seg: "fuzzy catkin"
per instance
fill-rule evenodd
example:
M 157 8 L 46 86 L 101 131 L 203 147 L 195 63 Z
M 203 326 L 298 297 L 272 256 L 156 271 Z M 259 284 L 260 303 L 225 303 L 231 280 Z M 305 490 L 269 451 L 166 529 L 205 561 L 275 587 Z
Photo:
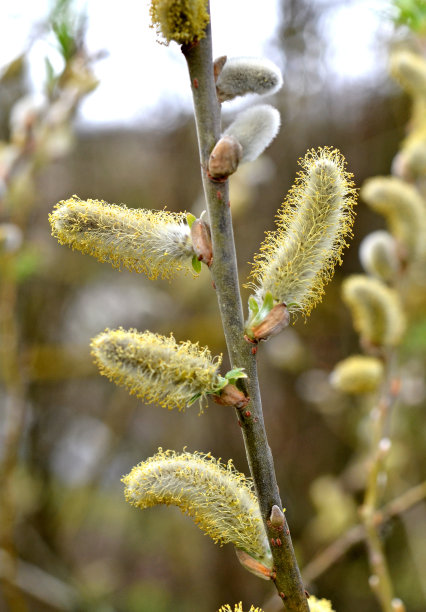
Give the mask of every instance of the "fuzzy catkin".
M 182 452 L 164 451 L 160 448 L 157 454 L 136 466 L 123 480 L 126 500 L 131 504 L 142 509 L 160 504 L 177 506 L 184 513 L 190 516 L 199 527 L 218 544 L 232 543 L 236 548 L 241 549 L 268 567 L 272 566 L 271 555 L 257 500 L 253 492 L 252 482 L 235 469 L 231 460 L 225 466 L 209 454 Z
M 91 343 L 92 353 L 101 373 L 118 385 L 127 388 L 129 392 L 143 399 L 148 403 L 157 403 L 166 408 L 183 410 L 195 395 L 203 395 L 214 390 L 218 384 L 218 371 L 221 361 L 221 357 L 212 358 L 210 351 L 188 341 L 177 343 L 173 336 L 166 337 L 147 331 L 142 333 L 132 330 L 116 329 L 118 330 L 106 330 L 94 338 Z
M 342 296 L 343 300 L 351 310 L 354 326 L 363 339 L 376 346 L 385 347 L 395 346 L 399 344 L 405 331 L 406 323 L 402 305 L 398 293 L 393 289 L 388 287 L 380 280 L 362 275 L 353 275 L 346 278 L 342 284 Z
M 346 237 L 351 234 L 354 216 L 355 193 L 351 175 L 345 171 L 345 162 L 343 156 L 335 149 L 325 147 L 317 150 L 310 150 L 300 162 L 302 168 L 282 207 L 277 214 L 277 230 L 268 233 L 261 247 L 261 252 L 256 255 L 252 270 L 250 287 L 254 289 L 257 300 L 261 304 L 267 292 L 271 293 L 276 303 L 285 303 L 290 312 L 300 312 L 306 316 L 321 299 L 325 285 L 332 277 L 336 263 L 341 263 L 341 255 L 346 243 Z
M 264 58 L 248 57 L 234 57 L 227 59 L 217 79 L 216 86 L 219 100 L 223 102 L 248 93 L 254 93 L 260 95 L 270 94 L 274 93 L 280 89 L 282 85 L 282 77 L 279 68 L 271 61 Z
M 426 255 L 426 206 L 420 194 L 415 187 L 396 177 L 373 177 L 364 182 L 361 192 L 361 197 L 374 211 L 383 215 L 386 219 L 391 232 L 405 247 L 410 258 Z
M 239 113 L 236 118 L 228 127 L 224 132 L 224 136 L 230 136 L 236 139 L 242 148 L 242 152 L 240 163 L 251 162 L 258 158 L 271 143 L 278 133 L 281 121 L 279 111 L 270 105 L 256 105 L 245 110 Z
M 163 211 L 153 211 L 142 209 L 130 209 L 123 205 L 110 204 L 97 200 L 80 200 L 76 195 L 67 200 L 59 202 L 49 216 L 53 236 L 57 238 L 59 243 L 93 256 L 102 262 L 109 262 L 115 267 L 123 266 L 131 270 L 146 274 L 151 280 L 158 277 L 168 279 L 181 269 L 191 270 L 192 257 L 194 253 L 185 214 Z
M 205 37 L 205 31 L 206 27 L 209 22 L 209 17 L 207 9 L 208 4 L 207 0 L 151 0 L 150 13 L 153 26 L 156 28 L 157 33 L 162 35 L 167 42 L 174 41 L 180 44 L 189 44 L 196 40 L 199 40 Z
M 369 234 L 362 240 L 359 250 L 359 258 L 364 269 L 367 273 L 380 279 L 386 282 L 393 280 L 399 271 L 400 265 L 398 254 L 396 241 L 390 233 L 384 230 L 378 230 Z
M 382 382 L 384 374 L 384 365 L 378 358 L 362 355 L 353 355 L 339 362 L 335 367 L 330 376 L 330 382 L 334 388 L 345 393 L 354 394 L 361 394 L 370 393 L 376 391 Z
M 420 55 L 411 51 L 405 50 L 399 50 L 392 54 L 390 65 L 391 74 L 410 95 L 415 96 L 419 96 L 426 97 L 426 60 Z
M 243 608 L 242 607 L 242 602 L 237 603 L 239 604 L 235 604 L 233 610 L 229 604 L 222 605 L 218 612 L 244 612 Z M 249 610 L 247 611 L 250 612 L 264 612 L 261 608 L 251 605 Z
M 332 607 L 332 602 L 323 598 L 319 599 L 312 595 L 308 598 L 308 603 L 310 612 L 335 612 Z

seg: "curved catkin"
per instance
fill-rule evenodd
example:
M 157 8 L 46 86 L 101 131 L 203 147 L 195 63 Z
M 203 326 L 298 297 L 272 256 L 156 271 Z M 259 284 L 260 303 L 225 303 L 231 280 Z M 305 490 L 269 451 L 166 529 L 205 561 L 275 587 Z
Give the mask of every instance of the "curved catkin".
M 177 343 L 173 336 L 166 337 L 146 331 L 141 333 L 131 329 L 127 331 L 122 329 L 112 330 L 107 329 L 93 339 L 91 344 L 92 354 L 101 373 L 120 386 L 126 387 L 130 393 L 142 398 L 148 403 L 157 403 L 166 408 L 184 410 L 193 397 L 213 391 L 218 386 L 218 370 L 222 357 L 213 359 L 209 350 L 188 341 Z
M 400 268 L 400 263 L 396 241 L 390 233 L 384 230 L 378 230 L 367 235 L 361 242 L 359 249 L 359 257 L 364 270 L 369 274 L 378 278 L 383 281 L 388 282 L 394 279 Z
M 206 27 L 209 22 L 209 16 L 207 10 L 207 0 L 151 0 L 150 13 L 152 23 L 158 34 L 162 36 L 168 42 L 173 40 L 180 44 L 189 44 L 196 40 L 199 40 L 205 37 L 205 31 Z
M 377 391 L 383 379 L 384 373 L 384 365 L 378 358 L 362 355 L 355 355 L 343 360 L 337 364 L 330 376 L 331 385 L 336 389 L 345 393 L 356 394 L 363 394 Z
M 341 255 L 346 243 L 346 237 L 351 234 L 354 217 L 355 192 L 351 174 L 345 172 L 345 162 L 343 156 L 335 149 L 326 147 L 309 151 L 300 162 L 302 168 L 282 207 L 277 214 L 277 230 L 268 233 L 261 247 L 261 252 L 255 256 L 249 287 L 254 288 L 258 302 L 262 302 L 267 292 L 271 293 L 276 303 L 284 302 L 290 312 L 301 312 L 306 316 L 321 299 L 325 285 L 332 277 L 336 263 L 341 263 Z
M 142 509 L 160 504 L 178 506 L 183 513 L 189 515 L 200 528 L 218 544 L 232 543 L 236 548 L 241 549 L 268 567 L 272 565 L 270 551 L 257 500 L 253 492 L 251 481 L 235 469 L 231 460 L 225 466 L 209 454 L 182 452 L 164 451 L 160 448 L 157 454 L 133 468 L 131 472 L 123 478 L 126 500 L 131 504 Z
M 395 346 L 399 344 L 404 333 L 406 324 L 402 305 L 398 293 L 385 285 L 379 280 L 361 275 L 351 275 L 342 282 L 342 296 L 344 301 L 350 309 L 353 317 L 354 327 L 364 340 L 376 346 Z
M 162 211 L 153 211 L 141 209 L 130 209 L 123 205 L 110 204 L 97 200 L 80 200 L 76 195 L 67 200 L 59 202 L 49 216 L 53 236 L 57 238 L 59 243 L 93 256 L 102 262 L 109 262 L 115 267 L 125 267 L 131 270 L 146 274 L 151 280 L 159 277 L 168 279 L 181 269 L 191 270 L 191 263 L 194 252 L 185 214 Z
M 364 182 L 361 192 L 361 197 L 374 211 L 383 215 L 386 219 L 391 232 L 405 247 L 409 258 L 426 255 L 426 206 L 420 194 L 415 187 L 396 177 L 374 177 Z
M 254 93 L 260 95 L 273 94 L 281 88 L 283 82 L 280 70 L 273 62 L 264 58 L 248 57 L 235 57 L 227 59 L 217 79 L 216 85 L 219 101 L 223 102 L 250 93 Z

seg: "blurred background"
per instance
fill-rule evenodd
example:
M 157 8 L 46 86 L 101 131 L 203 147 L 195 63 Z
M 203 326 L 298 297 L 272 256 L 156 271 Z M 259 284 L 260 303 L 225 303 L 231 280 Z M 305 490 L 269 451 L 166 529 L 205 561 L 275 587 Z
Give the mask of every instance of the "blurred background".
M 232 546 L 217 547 L 175 508 L 158 507 L 141 512 L 125 504 L 120 477 L 159 448 L 208 451 L 248 473 L 239 426 L 230 410 L 211 404 L 200 417 L 195 406 L 182 413 L 144 404 L 99 375 L 89 354 L 90 339 L 106 327 L 134 327 L 207 344 L 214 354 L 226 352 L 217 307 L 207 268 L 197 279 L 183 275 L 169 283 L 114 269 L 60 245 L 51 237 L 47 216 L 56 202 L 74 195 L 150 209 L 186 210 L 199 215 L 203 209 L 198 155 L 185 63 L 177 44 L 159 45 L 149 24 L 148 3 L 126 0 L 119 4 L 91 0 L 85 4 L 63 0 L 33 3 L 21 1 L 0 6 L 0 328 L 1 342 L 0 433 L 1 485 L 0 610 L 27 611 L 76 610 L 95 612 L 212 612 L 228 601 L 274 607 L 272 585 L 247 574 L 237 561 Z M 410 117 L 410 101 L 388 75 L 387 63 L 391 46 L 414 43 L 409 28 L 396 25 L 391 1 L 334 0 L 211 1 L 215 55 L 263 55 L 282 67 L 285 87 L 270 101 L 282 112 L 281 134 L 259 161 L 243 166 L 231 180 L 231 197 L 241 281 L 247 279 L 249 264 L 297 172 L 297 159 L 312 147 L 329 144 L 342 150 L 358 187 L 366 177 L 388 174 Z M 324 548 L 358 523 L 357 510 L 364 492 L 368 406 L 361 400 L 337 394 L 327 381 L 335 362 L 360 349 L 349 314 L 341 302 L 340 287 L 343 276 L 360 270 L 357 245 L 368 232 L 385 226 L 384 221 L 360 202 L 352 242 L 322 302 L 305 323 L 302 319 L 260 348 L 258 360 L 267 431 L 301 569 Z M 425 479 L 425 364 L 426 342 L 425 286 L 419 286 L 410 298 L 410 326 L 399 355 L 404 382 L 392 425 L 393 449 L 384 499 L 388 501 Z M 383 535 L 396 591 L 411 612 L 423 611 L 426 594 L 426 506 L 422 501 L 384 525 Z M 373 612 L 379 609 L 368 585 L 369 573 L 364 543 L 358 542 L 325 571 L 310 573 L 308 590 L 331 600 L 336 611 Z M 224 124 L 255 98 L 224 104 Z

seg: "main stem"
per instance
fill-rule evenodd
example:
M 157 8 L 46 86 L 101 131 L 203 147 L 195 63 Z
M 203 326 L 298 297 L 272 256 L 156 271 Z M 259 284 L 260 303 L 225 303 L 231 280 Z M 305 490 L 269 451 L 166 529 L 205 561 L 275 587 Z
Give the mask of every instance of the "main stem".
M 237 411 L 242 430 L 249 465 L 265 526 L 271 546 L 276 575 L 274 579 L 277 590 L 284 603 L 285 609 L 296 612 L 310 612 L 286 520 L 279 531 L 268 523 L 273 505 L 282 506 L 277 484 L 272 456 L 265 430 L 257 374 L 256 359 L 244 337 L 244 323 L 239 284 L 229 197 L 228 182 L 213 182 L 207 175 L 208 158 L 221 133 L 220 109 L 214 84 L 211 38 L 210 24 L 206 31 L 206 37 L 192 46 L 182 48 L 188 65 L 193 96 L 203 184 L 210 222 L 213 248 L 213 261 L 211 272 L 217 295 L 225 337 L 232 367 L 244 367 L 248 376 L 245 389 L 251 401 L 244 411 Z M 276 545 L 277 540 L 282 544 Z

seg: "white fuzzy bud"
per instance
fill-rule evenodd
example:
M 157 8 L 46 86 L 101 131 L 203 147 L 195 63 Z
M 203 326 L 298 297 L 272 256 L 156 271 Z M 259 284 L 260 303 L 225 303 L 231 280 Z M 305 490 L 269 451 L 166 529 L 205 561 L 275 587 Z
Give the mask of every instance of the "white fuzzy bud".
M 359 252 L 359 257 L 364 270 L 369 274 L 385 281 L 389 281 L 394 278 L 400 267 L 396 241 L 391 234 L 384 230 L 378 230 L 366 236 L 361 242 Z
M 280 114 L 278 110 L 269 105 L 257 105 L 246 110 L 240 113 L 232 124 L 225 130 L 224 135 L 231 136 L 235 138 L 240 144 L 242 148 L 242 154 L 240 163 L 254 161 L 267 148 L 278 133 L 280 126 Z
M 220 102 L 230 100 L 236 97 L 251 93 L 262 95 L 273 94 L 281 88 L 283 82 L 281 73 L 278 67 L 271 61 L 263 58 L 249 57 L 235 57 L 227 60 L 218 76 L 216 85 L 217 87 L 218 98 Z

